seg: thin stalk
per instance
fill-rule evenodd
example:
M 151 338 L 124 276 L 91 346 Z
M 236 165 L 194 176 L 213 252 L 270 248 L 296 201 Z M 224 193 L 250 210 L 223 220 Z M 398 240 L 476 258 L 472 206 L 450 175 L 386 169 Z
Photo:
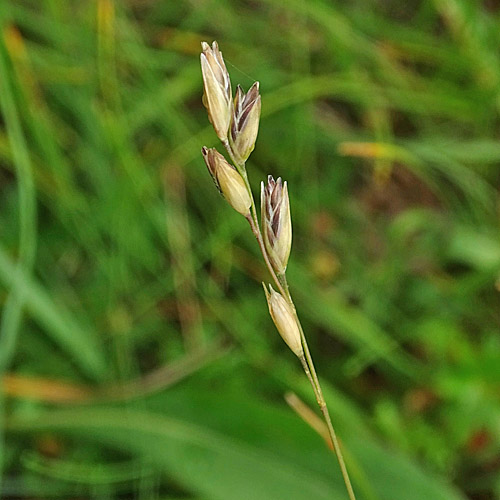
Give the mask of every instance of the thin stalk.
M 257 240 L 262 254 L 267 267 L 274 281 L 280 292 L 283 296 L 287 296 L 285 290 L 281 284 L 273 268 L 264 245 L 263 239 L 260 231 L 258 227 L 251 216 L 248 216 L 247 219 L 255 236 Z
M 332 423 L 328 408 L 326 403 L 312 358 L 310 353 L 305 335 L 294 307 L 295 316 L 300 332 L 305 355 L 301 360 L 302 364 L 315 393 L 318 405 L 322 413 L 327 426 L 332 443 L 334 451 L 338 461 L 344 481 L 350 500 L 356 500 L 355 496 L 339 442 Z
M 319 380 L 302 326 L 298 317 L 295 306 L 293 302 L 285 275 L 277 275 L 274 270 L 265 247 L 260 229 L 255 223 L 253 217 L 249 215 L 247 219 L 257 240 L 266 265 L 274 281 L 280 292 L 291 305 L 300 333 L 305 356 L 299 357 L 306 375 L 313 389 L 317 402 L 327 426 L 333 449 L 337 458 L 348 494 L 350 500 L 356 500 L 356 499 L 342 453 L 339 442 L 334 429 L 326 402 L 324 398 Z M 252 194 L 250 191 L 252 203 L 255 207 Z
M 243 179 L 251 200 L 251 213 L 246 217 L 249 223 L 252 231 L 256 238 L 263 257 L 270 274 L 281 294 L 285 298 L 292 308 L 300 332 L 302 344 L 305 356 L 301 356 L 300 360 L 305 373 L 312 387 L 319 407 L 325 420 L 333 449 L 337 458 L 348 494 L 350 500 L 356 500 L 348 472 L 345 463 L 338 439 L 335 432 L 324 396 L 321 387 L 304 332 L 296 311 L 289 289 L 285 274 L 276 274 L 269 258 L 258 222 L 257 212 L 253 195 L 244 163 L 241 164 L 236 161 L 235 156 L 227 139 L 223 144 L 236 167 Z
M 317 375 L 312 358 L 305 335 L 292 298 L 290 293 L 289 288 L 286 277 L 284 274 L 280 276 L 283 287 L 285 291 L 285 297 L 288 301 L 292 308 L 295 316 L 296 321 L 299 327 L 301 337 L 306 359 L 310 368 L 312 376 L 314 383 L 317 388 L 318 392 L 322 395 L 321 387 Z M 319 400 L 318 403 L 321 407 Z
M 317 388 L 317 386 L 314 381 L 312 377 L 311 372 L 309 368 L 309 365 L 305 357 L 303 355 L 299 357 L 301 363 L 304 371 L 313 389 L 318 405 L 320 404 L 320 397 Z M 333 442 L 331 445 L 332 449 L 333 447 Z
M 299 328 L 300 333 L 305 356 L 301 358 L 301 362 L 315 393 L 316 399 L 325 420 L 332 443 L 341 471 L 343 478 L 350 500 L 356 500 L 348 472 L 345 463 L 340 445 L 334 429 L 326 402 L 324 398 L 323 393 L 310 351 L 308 345 L 307 340 L 291 296 L 285 274 L 281 276 L 285 291 L 285 296 L 291 305 L 294 312 L 295 319 Z

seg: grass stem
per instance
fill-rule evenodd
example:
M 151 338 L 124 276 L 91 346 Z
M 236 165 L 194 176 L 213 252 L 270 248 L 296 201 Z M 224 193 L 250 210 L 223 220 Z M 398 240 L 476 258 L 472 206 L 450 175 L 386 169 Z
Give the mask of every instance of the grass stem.
M 304 354 L 299 356 L 301 363 L 306 375 L 312 386 L 317 402 L 327 426 L 331 442 L 332 447 L 337 457 L 348 494 L 350 500 L 356 500 L 355 496 L 336 434 L 334 429 L 310 352 L 304 332 L 297 314 L 295 306 L 292 299 L 284 272 L 281 274 L 276 272 L 264 243 L 260 227 L 254 198 L 246 170 L 245 163 L 239 162 L 227 137 L 222 142 L 236 168 L 243 180 L 251 201 L 250 212 L 246 217 L 250 225 L 252 231 L 257 241 L 266 265 L 275 284 L 281 294 L 291 307 L 296 322 L 300 332 L 301 342 Z
M 259 245 L 263 257 L 270 274 L 280 292 L 292 307 L 296 321 L 300 331 L 304 354 L 300 359 L 303 368 L 306 375 L 312 386 L 317 402 L 327 426 L 333 449 L 338 460 L 342 475 L 348 494 L 350 500 L 356 500 L 356 499 L 337 436 L 334 429 L 329 412 L 317 374 L 304 332 L 296 311 L 289 289 L 285 274 L 277 275 L 272 265 L 265 247 L 260 229 L 256 221 L 257 219 L 254 200 L 252 192 L 248 184 L 248 179 L 245 172 L 244 178 L 248 187 L 252 202 L 252 212 L 247 218 Z

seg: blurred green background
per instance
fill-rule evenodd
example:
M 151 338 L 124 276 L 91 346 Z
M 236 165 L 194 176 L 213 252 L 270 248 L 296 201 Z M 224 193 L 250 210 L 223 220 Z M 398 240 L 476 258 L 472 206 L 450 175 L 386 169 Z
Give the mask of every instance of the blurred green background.
M 500 178 L 500 3 L 495 0 L 328 1 L 324 0 L 132 0 L 114 1 L 2 0 L 0 7 L 0 383 L 0 490 L 3 498 L 251 500 L 346 499 L 337 463 L 319 435 L 284 401 L 290 391 L 316 412 L 315 401 L 298 362 L 277 334 L 270 319 L 260 281 L 269 280 L 247 223 L 220 198 L 201 159 L 201 146 L 219 146 L 201 103 L 200 41 L 218 40 L 234 84 L 247 88 L 258 79 L 262 88 L 262 116 L 259 139 L 247 166 L 255 191 L 268 173 L 288 180 L 295 237 L 288 275 L 359 500 L 488 500 L 500 497 L 500 259 L 498 186 Z

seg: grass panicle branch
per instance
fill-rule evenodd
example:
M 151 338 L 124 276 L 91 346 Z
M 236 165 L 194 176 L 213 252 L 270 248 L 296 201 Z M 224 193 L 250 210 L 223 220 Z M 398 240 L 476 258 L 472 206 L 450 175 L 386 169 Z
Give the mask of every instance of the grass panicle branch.
M 336 435 L 304 332 L 299 319 L 286 278 L 286 270 L 292 242 L 292 227 L 287 184 L 280 177 L 276 180 L 270 175 L 266 184 L 261 183 L 261 223 L 260 227 L 254 198 L 248 178 L 245 163 L 255 146 L 260 119 L 261 101 L 258 81 L 245 94 L 239 85 L 233 104 L 230 78 L 216 41 L 210 46 L 202 42 L 201 62 L 204 86 L 203 102 L 207 109 L 210 121 L 234 165 L 230 164 L 217 150 L 203 147 L 202 152 L 207 166 L 218 189 L 231 206 L 248 220 L 272 279 L 278 291 L 263 284 L 270 314 L 280 335 L 300 361 L 304 371 L 312 387 L 319 407 L 326 424 L 332 447 L 337 457 L 348 494 L 350 500 L 356 500 L 338 439 Z

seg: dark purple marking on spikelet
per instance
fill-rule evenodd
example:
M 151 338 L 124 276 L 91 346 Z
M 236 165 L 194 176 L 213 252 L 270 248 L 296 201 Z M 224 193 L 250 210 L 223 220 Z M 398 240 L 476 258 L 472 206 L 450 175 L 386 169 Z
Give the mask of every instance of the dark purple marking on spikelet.
M 267 227 L 267 233 L 269 242 L 273 245 L 277 240 L 281 230 L 281 209 L 282 192 L 283 186 L 281 177 L 275 181 L 272 176 L 268 176 L 268 182 L 265 188 L 266 212 L 266 218 L 268 222 Z
M 231 134 L 234 141 L 238 133 L 241 132 L 245 125 L 249 115 L 259 96 L 259 83 L 255 82 L 249 90 L 247 94 L 245 94 L 241 86 L 237 85 L 235 100 L 234 114 L 231 126 Z

